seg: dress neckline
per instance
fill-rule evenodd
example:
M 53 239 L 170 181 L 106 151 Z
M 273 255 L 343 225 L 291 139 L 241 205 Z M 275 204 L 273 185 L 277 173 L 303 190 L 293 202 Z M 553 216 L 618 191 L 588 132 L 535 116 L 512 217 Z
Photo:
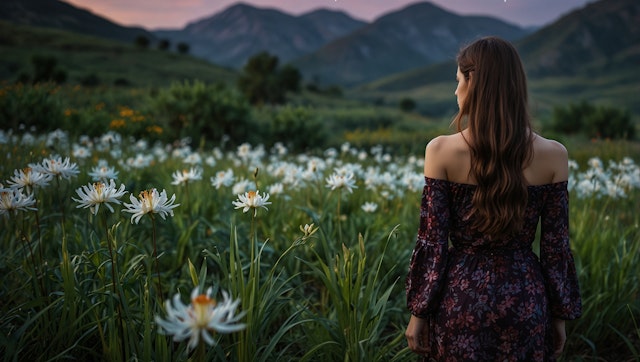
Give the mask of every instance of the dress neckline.
M 433 178 L 427 176 L 423 176 L 425 177 L 425 181 L 440 182 L 463 187 L 471 188 L 475 188 L 479 185 L 476 184 L 462 183 L 443 179 Z M 527 185 L 528 188 L 532 188 L 555 187 L 559 187 L 568 184 L 568 181 L 559 181 L 550 183 L 534 185 Z

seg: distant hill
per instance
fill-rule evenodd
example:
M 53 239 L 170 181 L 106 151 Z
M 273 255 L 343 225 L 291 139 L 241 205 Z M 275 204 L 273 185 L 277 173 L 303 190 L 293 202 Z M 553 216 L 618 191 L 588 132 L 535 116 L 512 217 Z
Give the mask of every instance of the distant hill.
M 373 80 L 389 74 L 403 71 L 453 58 L 462 44 L 484 35 L 495 35 L 514 40 L 522 37 L 527 34 L 525 29 L 494 18 L 481 16 L 462 16 L 447 11 L 429 2 L 420 2 L 381 17 L 365 27 L 334 41 L 315 52 L 296 60 L 294 64 L 309 78 L 317 81 L 322 84 L 332 84 L 353 85 Z
M 26 26 L 0 21 L 0 81 L 14 82 L 23 75 L 33 75 L 32 59 L 35 55 L 56 58 L 58 68 L 67 74 L 67 83 L 79 84 L 88 79 L 96 85 L 129 85 L 139 87 L 166 86 L 172 83 L 198 79 L 207 82 L 235 83 L 237 75 L 234 71 L 217 66 L 189 55 L 184 55 L 153 49 L 140 49 L 132 44 L 56 29 Z
M 640 104 L 637 100 L 640 88 L 640 4 L 637 0 L 600 0 L 566 14 L 553 23 L 515 42 L 529 77 L 534 109 L 547 113 L 552 105 L 584 100 L 621 106 L 640 115 Z M 440 63 L 385 76 L 360 86 L 357 92 L 364 96 L 400 98 L 410 96 L 423 103 L 427 113 L 433 110 L 455 111 L 452 92 L 455 87 L 452 76 L 456 66 L 454 60 Z M 449 91 L 445 96 L 440 96 L 444 89 Z
M 262 51 L 266 51 L 279 57 L 282 64 L 315 50 L 340 36 L 347 34 L 367 24 L 352 18 L 342 12 L 326 10 L 321 10 L 297 16 L 291 15 L 275 9 L 259 8 L 241 2 L 214 15 L 191 23 L 181 30 L 160 30 L 155 32 L 156 37 L 190 43 L 191 53 L 215 63 L 240 69 L 250 57 Z
M 518 46 L 531 76 L 567 75 L 578 74 L 585 72 L 606 72 L 619 70 L 621 67 L 626 69 L 633 68 L 637 71 L 640 65 L 640 0 L 601 0 L 589 4 L 582 8 L 569 13 L 550 25 L 543 28 L 519 42 Z
M 143 28 L 121 26 L 102 17 L 64 2 L 56 0 L 1 0 L 0 5 L 0 19 L 14 24 L 53 28 L 131 43 L 140 35 L 146 36 L 149 40 L 154 41 L 154 35 Z

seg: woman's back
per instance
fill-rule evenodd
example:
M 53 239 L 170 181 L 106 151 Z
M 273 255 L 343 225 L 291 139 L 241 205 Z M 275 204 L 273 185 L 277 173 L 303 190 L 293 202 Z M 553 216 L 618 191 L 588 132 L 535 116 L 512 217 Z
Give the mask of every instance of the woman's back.
M 446 136 L 440 136 L 432 140 L 427 146 L 425 157 L 424 175 L 431 178 L 440 179 L 462 184 L 477 184 L 470 171 L 471 167 L 471 152 L 468 142 L 473 142 L 469 138 L 468 134 L 466 130 L 455 134 Z M 538 135 L 534 135 L 532 147 L 533 151 L 532 156 L 527 165 L 523 165 L 523 173 L 528 185 L 540 185 L 566 181 L 568 177 L 568 156 L 565 147 L 556 141 L 546 139 Z

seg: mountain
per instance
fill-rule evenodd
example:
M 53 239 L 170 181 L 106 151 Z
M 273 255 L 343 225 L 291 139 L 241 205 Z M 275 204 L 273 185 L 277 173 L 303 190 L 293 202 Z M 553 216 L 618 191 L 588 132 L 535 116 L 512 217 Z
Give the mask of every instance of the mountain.
M 557 76 L 579 74 L 586 71 L 599 73 L 623 69 L 637 69 L 640 64 L 640 2 L 636 0 L 602 0 L 588 4 L 582 8 L 571 12 L 544 28 L 525 38 L 517 44 L 530 76 L 537 77 L 553 75 Z
M 609 104 L 628 109 L 640 115 L 640 105 L 637 101 L 637 95 L 640 89 L 640 4 L 637 0 L 600 0 L 565 14 L 556 21 L 513 43 L 520 53 L 529 78 L 529 86 L 532 99 L 532 107 L 540 113 L 550 112 L 554 105 L 586 100 L 592 102 Z M 385 76 L 358 87 L 359 95 L 370 98 L 397 98 L 410 97 L 417 99 L 425 113 L 450 114 L 455 111 L 455 103 L 452 99 L 455 84 L 452 80 L 456 65 L 454 59 L 447 61 Z
M 367 24 L 352 18 L 342 12 L 326 10 L 320 10 L 298 16 L 294 16 L 274 9 L 256 7 L 243 3 L 239 3 L 209 17 L 190 23 L 182 30 L 163 30 L 154 32 L 158 37 L 190 44 L 192 54 L 206 59 L 215 63 L 240 69 L 250 57 L 262 51 L 266 51 L 279 57 L 280 61 L 284 63 L 315 50 L 333 40 Z
M 1 0 L 0 5 L 0 19 L 15 24 L 59 29 L 89 35 L 131 43 L 140 35 L 144 36 L 151 40 L 155 39 L 153 34 L 141 28 L 121 26 L 102 17 L 64 2 L 56 0 Z
M 332 42 L 313 53 L 296 60 L 293 64 L 299 68 L 305 76 L 323 84 L 333 84 L 352 85 L 372 80 L 390 74 L 454 58 L 461 45 L 480 36 L 495 35 L 512 40 L 520 38 L 526 34 L 526 30 L 519 27 L 494 18 L 481 16 L 462 16 L 444 10 L 429 2 L 420 2 L 380 17 L 372 23 L 346 36 Z

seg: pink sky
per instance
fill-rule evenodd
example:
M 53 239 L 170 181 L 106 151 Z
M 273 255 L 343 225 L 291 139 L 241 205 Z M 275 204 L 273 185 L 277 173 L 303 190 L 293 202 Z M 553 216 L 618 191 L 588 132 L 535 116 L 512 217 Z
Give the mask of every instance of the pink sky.
M 237 0 L 63 0 L 76 6 L 90 10 L 96 14 L 107 18 L 122 25 L 138 25 L 148 29 L 167 28 L 181 28 L 191 21 L 210 16 L 238 2 Z M 584 6 L 589 0 L 431 0 L 435 4 L 453 12 L 464 15 L 490 15 L 520 25 L 543 25 L 553 21 L 571 10 Z M 418 1 L 396 0 L 248 0 L 243 2 L 259 7 L 268 7 L 277 8 L 285 12 L 296 15 L 320 8 L 326 8 L 345 11 L 353 17 L 368 21 L 372 21 L 383 14 L 400 9 Z

